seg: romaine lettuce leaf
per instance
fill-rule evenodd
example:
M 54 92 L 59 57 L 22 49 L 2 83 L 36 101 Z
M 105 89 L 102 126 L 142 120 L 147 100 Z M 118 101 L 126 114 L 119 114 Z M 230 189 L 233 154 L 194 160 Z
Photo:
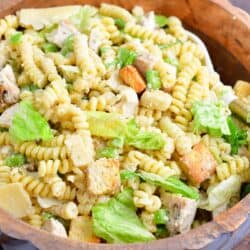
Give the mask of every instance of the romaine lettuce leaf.
M 25 100 L 20 102 L 20 105 L 18 110 L 14 115 L 11 126 L 10 125 L 9 131 L 11 136 L 15 141 L 20 142 L 25 141 L 38 140 L 40 139 L 46 141 L 46 140 L 50 140 L 53 136 L 53 135 L 48 123 L 42 115 L 37 111 L 35 109 L 32 105 L 31 102 Z
M 155 239 L 155 237 L 147 230 L 138 217 L 135 211 L 132 198 L 132 189 L 125 189 L 114 198 L 111 198 L 108 202 L 104 203 L 100 203 L 94 206 L 92 210 L 93 226 L 94 233 L 99 237 L 104 239 L 110 243 L 126 243 L 143 242 L 147 242 Z
M 97 151 L 97 158 L 104 158 L 102 157 L 109 158 L 117 158 L 119 154 L 118 150 L 117 149 L 117 148 L 106 146 L 108 147 L 101 148 L 101 149 Z
M 230 135 L 230 130 L 228 126 L 227 119 L 228 115 L 226 111 L 226 109 L 223 103 L 217 102 L 219 103 L 201 102 L 199 101 L 194 103 L 192 108 L 191 111 L 194 117 L 193 126 L 193 131 L 197 133 L 208 133 L 214 136 Z

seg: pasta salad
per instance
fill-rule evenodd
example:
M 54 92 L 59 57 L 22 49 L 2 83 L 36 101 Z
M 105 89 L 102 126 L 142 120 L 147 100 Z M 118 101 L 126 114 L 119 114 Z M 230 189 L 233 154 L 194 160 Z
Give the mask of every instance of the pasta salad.
M 250 82 L 238 81 L 234 88 L 224 85 L 215 71 L 205 45 L 197 36 L 185 29 L 177 17 L 156 14 L 152 11 L 146 12 L 137 5 L 130 12 L 122 7 L 103 3 L 99 8 L 87 5 L 57 7 L 45 9 L 22 9 L 15 15 L 9 15 L 0 20 L 0 201 L 0 207 L 33 226 L 59 236 L 86 242 L 124 243 L 145 242 L 185 232 L 210 220 L 219 213 L 231 207 L 250 191 L 250 171 L 249 167 L 250 151 Z

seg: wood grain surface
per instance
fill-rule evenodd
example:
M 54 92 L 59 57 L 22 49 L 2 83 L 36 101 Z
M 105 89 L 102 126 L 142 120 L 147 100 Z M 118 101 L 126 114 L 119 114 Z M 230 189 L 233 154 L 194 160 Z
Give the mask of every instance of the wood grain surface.
M 227 0 L 139 0 L 135 1 L 129 0 L 104 0 L 107 2 L 118 4 L 129 9 L 136 4 L 141 5 L 147 10 L 154 10 L 157 12 L 168 15 L 175 15 L 181 18 L 187 26 L 196 31 L 203 36 L 209 48 L 214 60 L 216 68 L 222 75 L 226 83 L 233 84 L 235 79 L 243 79 L 250 80 L 250 16 L 241 10 L 232 6 Z M 232 249 L 250 233 L 250 195 L 249 195 L 231 209 L 217 216 L 213 221 L 206 224 L 187 233 L 169 238 L 155 241 L 147 244 L 114 245 L 104 244 L 91 244 L 63 239 L 42 231 L 35 229 L 28 225 L 13 218 L 0 209 L 0 230 L 7 234 L 17 238 L 29 240 L 40 249 L 50 249 L 57 250 L 61 249 L 84 250 L 156 250 L 170 249 L 172 250 L 187 249 L 201 249 L 210 250 L 223 249 L 227 250 Z M 12 13 L 23 7 L 43 7 L 60 5 L 65 4 L 74 4 L 85 3 L 97 5 L 102 1 L 94 0 L 88 0 L 84 1 L 80 0 L 52 0 L 48 1 L 42 0 L 0 0 L 0 16 Z M 248 249 L 250 249 L 248 243 L 244 243 Z M 235 249 L 239 250 L 239 246 Z

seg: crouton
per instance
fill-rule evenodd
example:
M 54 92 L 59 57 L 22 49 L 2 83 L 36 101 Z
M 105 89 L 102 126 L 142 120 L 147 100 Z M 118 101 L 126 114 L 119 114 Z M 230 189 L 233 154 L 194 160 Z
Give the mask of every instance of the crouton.
M 250 96 L 250 83 L 245 81 L 239 81 L 241 80 L 237 81 L 234 87 L 234 90 L 236 94 L 239 98 L 243 98 L 249 96 Z
M 120 76 L 124 83 L 131 87 L 138 93 L 142 92 L 146 87 L 146 84 L 144 80 L 138 71 L 134 66 L 130 65 L 123 67 L 119 72 L 119 76 Z
M 142 51 L 136 58 L 134 64 L 141 74 L 145 77 L 146 75 L 146 71 L 148 70 L 152 70 L 157 60 L 155 56 L 145 51 Z
M 62 237 L 67 238 L 67 234 L 66 230 L 63 225 L 62 223 L 55 219 L 51 218 L 51 219 L 46 220 L 43 225 L 42 228 L 44 230 L 52 234 Z
M 196 145 L 195 145 L 192 150 L 184 155 L 180 158 L 179 157 L 179 162 L 182 169 L 186 174 L 191 182 L 194 184 L 199 184 L 201 183 L 210 177 L 215 171 L 217 164 L 217 163 L 213 156 L 209 150 L 204 144 L 200 143 Z
M 140 104 L 145 107 L 151 109 L 163 111 L 166 111 L 169 107 L 172 101 L 172 99 L 171 95 L 160 90 L 146 90 L 142 95 L 140 100 Z
M 69 232 L 69 238 L 75 240 L 83 241 L 84 242 L 88 242 L 99 243 L 100 241 L 100 239 L 95 236 L 93 232 L 92 221 L 90 217 L 88 216 L 80 216 L 76 218 L 72 220 L 71 220 Z
M 165 192 L 161 194 L 161 196 L 162 204 L 166 207 L 169 213 L 169 220 L 166 226 L 167 226 L 168 229 L 171 235 L 175 235 L 177 233 L 183 233 L 189 231 L 192 223 L 195 216 L 197 207 L 197 203 L 195 200 L 179 196 L 175 194 Z
M 12 120 L 14 116 L 14 115 L 18 109 L 20 105 L 18 102 L 17 104 L 15 104 L 8 108 L 1 114 L 0 119 L 0 126 L 3 127 L 9 128 L 11 126 Z
M 88 166 L 87 171 L 87 184 L 88 190 L 91 194 L 96 195 L 109 194 L 113 194 L 117 192 L 120 186 L 119 160 L 101 158 Z
M 85 134 L 81 133 L 81 135 L 77 134 L 75 134 L 69 135 L 65 141 L 65 144 L 69 154 L 69 156 L 76 167 L 83 167 L 92 162 L 94 158 L 94 148 L 91 136 L 87 130 Z

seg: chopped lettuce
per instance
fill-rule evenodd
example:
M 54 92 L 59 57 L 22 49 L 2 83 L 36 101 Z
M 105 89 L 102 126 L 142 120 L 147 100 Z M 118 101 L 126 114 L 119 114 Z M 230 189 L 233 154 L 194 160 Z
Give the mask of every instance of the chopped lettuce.
M 93 226 L 94 233 L 99 237 L 104 239 L 110 243 L 127 243 L 142 242 L 146 242 L 156 239 L 145 227 L 136 214 L 135 209 L 133 204 L 132 193 L 132 189 L 125 189 L 114 198 L 111 198 L 108 202 L 104 203 L 100 203 L 94 206 L 92 210 Z
M 72 34 L 68 36 L 63 43 L 62 50 L 61 48 L 61 52 L 63 56 L 67 56 L 67 54 L 73 51 L 73 43 L 74 35 Z
M 201 102 L 199 101 L 194 103 L 192 108 L 191 111 L 194 117 L 193 130 L 196 133 L 208 133 L 214 136 L 230 135 L 230 130 L 227 121 L 228 114 L 227 114 L 225 106 L 222 103 L 218 102 L 219 103 Z
M 97 158 L 104 158 L 102 157 L 109 158 L 117 158 L 119 154 L 118 150 L 116 148 L 112 147 L 104 147 L 97 151 Z
M 60 49 L 58 47 L 56 44 L 48 42 L 42 44 L 42 48 L 45 53 L 56 52 Z
M 20 102 L 20 105 L 18 110 L 14 115 L 11 126 L 10 125 L 9 131 L 11 136 L 15 141 L 20 142 L 25 141 L 38 140 L 40 139 L 46 141 L 46 140 L 50 140 L 53 136 L 53 135 L 48 123 L 42 115 L 37 111 L 35 109 L 32 105 L 30 101 L 25 100 Z
M 133 64 L 136 58 L 137 54 L 133 51 L 130 50 L 126 48 L 120 48 L 118 52 L 118 55 L 116 59 L 116 62 L 115 62 L 118 68 L 122 68 L 128 65 L 129 65 Z
M 115 24 L 119 30 L 123 30 L 124 29 L 126 24 L 125 21 L 121 20 L 123 19 L 117 18 L 115 20 Z
M 89 30 L 90 26 L 90 22 L 94 15 L 97 13 L 97 9 L 91 6 L 87 5 L 86 5 L 82 7 L 79 12 L 74 15 L 73 14 L 70 18 L 70 21 L 75 25 L 78 30 L 82 32 L 86 32 Z
M 167 191 L 172 193 L 181 194 L 182 196 L 197 200 L 199 199 L 199 194 L 194 188 L 190 187 L 180 180 L 175 177 L 169 177 L 166 179 L 158 175 L 151 173 L 150 173 L 143 171 L 137 172 L 133 172 L 129 170 L 124 170 L 122 171 L 121 172 L 121 179 L 122 181 L 134 178 L 138 176 L 146 182 L 150 183 L 154 185 L 159 186 L 163 188 Z
M 10 36 L 9 40 L 12 45 L 16 45 L 20 43 L 22 39 L 23 35 L 23 33 L 18 31 L 16 32 L 12 35 Z
M 124 137 L 116 137 L 118 138 L 114 138 L 111 142 L 110 140 L 109 145 L 116 148 L 121 148 L 119 149 L 123 148 L 124 142 Z
M 163 148 L 165 144 L 165 140 L 164 139 L 160 133 L 147 131 L 143 132 L 139 131 L 134 137 L 126 138 L 126 142 L 127 144 L 139 149 L 148 150 L 159 150 Z
M 240 177 L 236 175 L 232 175 L 227 179 L 222 181 L 217 184 L 210 186 L 207 191 L 208 197 L 207 199 L 200 202 L 199 207 L 200 208 L 210 211 L 212 211 L 219 207 L 223 205 L 227 205 L 232 197 L 240 192 L 241 183 L 241 179 Z
M 227 142 L 230 143 L 231 147 L 231 154 L 237 154 L 238 152 L 239 147 L 243 145 L 247 144 L 247 131 L 239 128 L 237 126 L 233 121 L 231 117 L 228 117 L 227 121 L 230 131 L 230 135 L 225 135 L 224 137 Z
M 168 25 L 168 18 L 166 16 L 160 15 L 155 15 L 155 22 L 159 28 L 162 28 Z
M 51 25 L 50 25 L 41 30 L 39 34 L 42 38 L 45 38 L 47 34 L 52 32 L 53 31 L 58 28 L 58 23 L 56 23 Z
M 169 218 L 168 219 L 168 215 L 166 209 L 161 209 L 157 210 L 154 214 L 154 223 L 157 225 L 162 225 L 160 224 L 165 225 L 167 223 Z
M 165 62 L 174 66 L 178 68 L 179 66 L 179 62 L 177 58 L 173 58 L 167 57 L 169 58 L 164 59 Z
M 9 156 L 4 160 L 4 164 L 10 167 L 18 167 L 24 165 L 26 161 L 26 159 L 24 155 L 17 153 L 18 154 L 13 154 Z
M 107 138 L 116 138 L 122 135 L 124 135 L 124 131 L 126 130 L 126 124 L 124 120 L 122 120 L 120 115 L 116 113 L 109 113 L 98 111 L 85 111 L 86 117 L 87 115 L 87 120 L 89 124 L 89 128 L 92 135 Z
M 127 122 L 119 114 L 113 113 L 108 113 L 97 111 L 85 111 L 89 125 L 90 129 L 92 135 L 107 138 L 116 138 L 121 137 L 125 138 L 125 144 L 133 146 L 139 149 L 152 150 L 157 150 L 163 148 L 165 144 L 165 140 L 160 133 L 145 131 L 146 132 L 141 131 L 133 119 Z
M 152 89 L 156 90 L 161 88 L 161 82 L 159 74 L 159 72 L 154 70 L 147 70 L 146 72 L 146 76 L 147 86 L 149 89 Z

